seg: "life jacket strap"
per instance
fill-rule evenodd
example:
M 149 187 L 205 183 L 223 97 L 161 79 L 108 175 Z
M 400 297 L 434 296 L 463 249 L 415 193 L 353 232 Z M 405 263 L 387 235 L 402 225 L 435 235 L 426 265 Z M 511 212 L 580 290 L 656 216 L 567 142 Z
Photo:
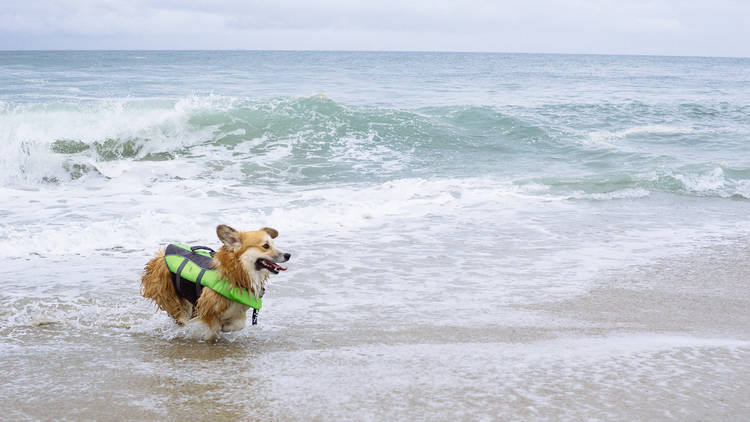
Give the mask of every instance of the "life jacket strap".
M 201 283 L 201 281 L 206 271 L 206 269 L 201 269 L 201 270 L 197 277 L 195 282 L 195 286 L 196 298 L 200 298 L 203 287 Z
M 177 270 L 173 279 L 173 283 L 178 296 L 181 297 L 183 296 L 181 292 L 180 286 L 181 282 L 181 275 L 180 277 L 181 272 L 184 268 L 189 260 L 185 259 L 180 265 Z
M 257 321 L 258 317 L 259 309 L 253 308 L 252 321 L 252 325 L 257 325 Z M 265 293 L 265 288 L 264 288 L 261 290 L 260 297 L 261 299 Z

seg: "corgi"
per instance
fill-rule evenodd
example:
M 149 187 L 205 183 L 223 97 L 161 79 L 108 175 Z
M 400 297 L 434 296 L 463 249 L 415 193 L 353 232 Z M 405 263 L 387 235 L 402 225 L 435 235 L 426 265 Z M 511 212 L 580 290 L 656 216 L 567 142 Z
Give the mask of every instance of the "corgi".
M 202 337 L 206 342 L 215 340 L 219 331 L 229 332 L 244 329 L 246 322 L 246 313 L 250 306 L 229 299 L 211 288 L 196 289 L 191 298 L 187 295 L 178 293 L 179 285 L 173 282 L 174 275 L 168 266 L 165 257 L 165 250 L 161 250 L 157 255 L 146 263 L 141 280 L 141 296 L 152 300 L 161 310 L 167 312 L 179 326 L 195 319 L 205 326 Z M 290 253 L 284 253 L 274 247 L 273 240 L 279 235 L 276 229 L 265 227 L 255 231 L 240 232 L 226 225 L 219 225 L 215 230 L 222 245 L 210 260 L 208 265 L 217 271 L 218 278 L 229 282 L 230 289 L 238 288 L 244 289 L 257 298 L 261 297 L 265 289 L 265 285 L 271 273 L 277 274 L 287 269 L 277 264 L 289 261 Z

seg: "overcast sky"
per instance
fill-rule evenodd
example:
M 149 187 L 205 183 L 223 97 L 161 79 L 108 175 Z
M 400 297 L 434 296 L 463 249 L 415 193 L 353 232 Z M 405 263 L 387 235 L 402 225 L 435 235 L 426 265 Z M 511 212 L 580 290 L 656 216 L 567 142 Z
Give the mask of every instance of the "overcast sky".
M 735 56 L 750 57 L 750 0 L 461 0 L 390 0 L 368 1 L 318 0 L 54 0 L 0 0 L 0 49 L 222 49 L 472 51 Z

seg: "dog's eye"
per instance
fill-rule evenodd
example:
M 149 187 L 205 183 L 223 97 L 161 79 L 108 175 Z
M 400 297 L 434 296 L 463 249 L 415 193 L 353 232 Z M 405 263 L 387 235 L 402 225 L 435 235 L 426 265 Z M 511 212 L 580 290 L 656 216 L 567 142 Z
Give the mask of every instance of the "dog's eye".
M 262 247 L 265 249 L 269 249 L 270 245 L 267 243 L 265 243 Z

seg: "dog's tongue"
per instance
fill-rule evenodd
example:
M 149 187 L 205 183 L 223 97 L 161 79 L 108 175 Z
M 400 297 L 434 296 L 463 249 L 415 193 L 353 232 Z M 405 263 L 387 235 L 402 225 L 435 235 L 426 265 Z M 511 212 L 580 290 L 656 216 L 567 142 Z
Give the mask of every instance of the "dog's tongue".
M 286 271 L 287 269 L 287 268 L 274 263 L 275 269 L 276 269 L 280 271 Z
M 263 264 L 268 268 L 275 271 L 285 271 L 288 269 L 285 267 L 281 266 L 277 264 L 272 261 L 265 259 L 263 259 Z

